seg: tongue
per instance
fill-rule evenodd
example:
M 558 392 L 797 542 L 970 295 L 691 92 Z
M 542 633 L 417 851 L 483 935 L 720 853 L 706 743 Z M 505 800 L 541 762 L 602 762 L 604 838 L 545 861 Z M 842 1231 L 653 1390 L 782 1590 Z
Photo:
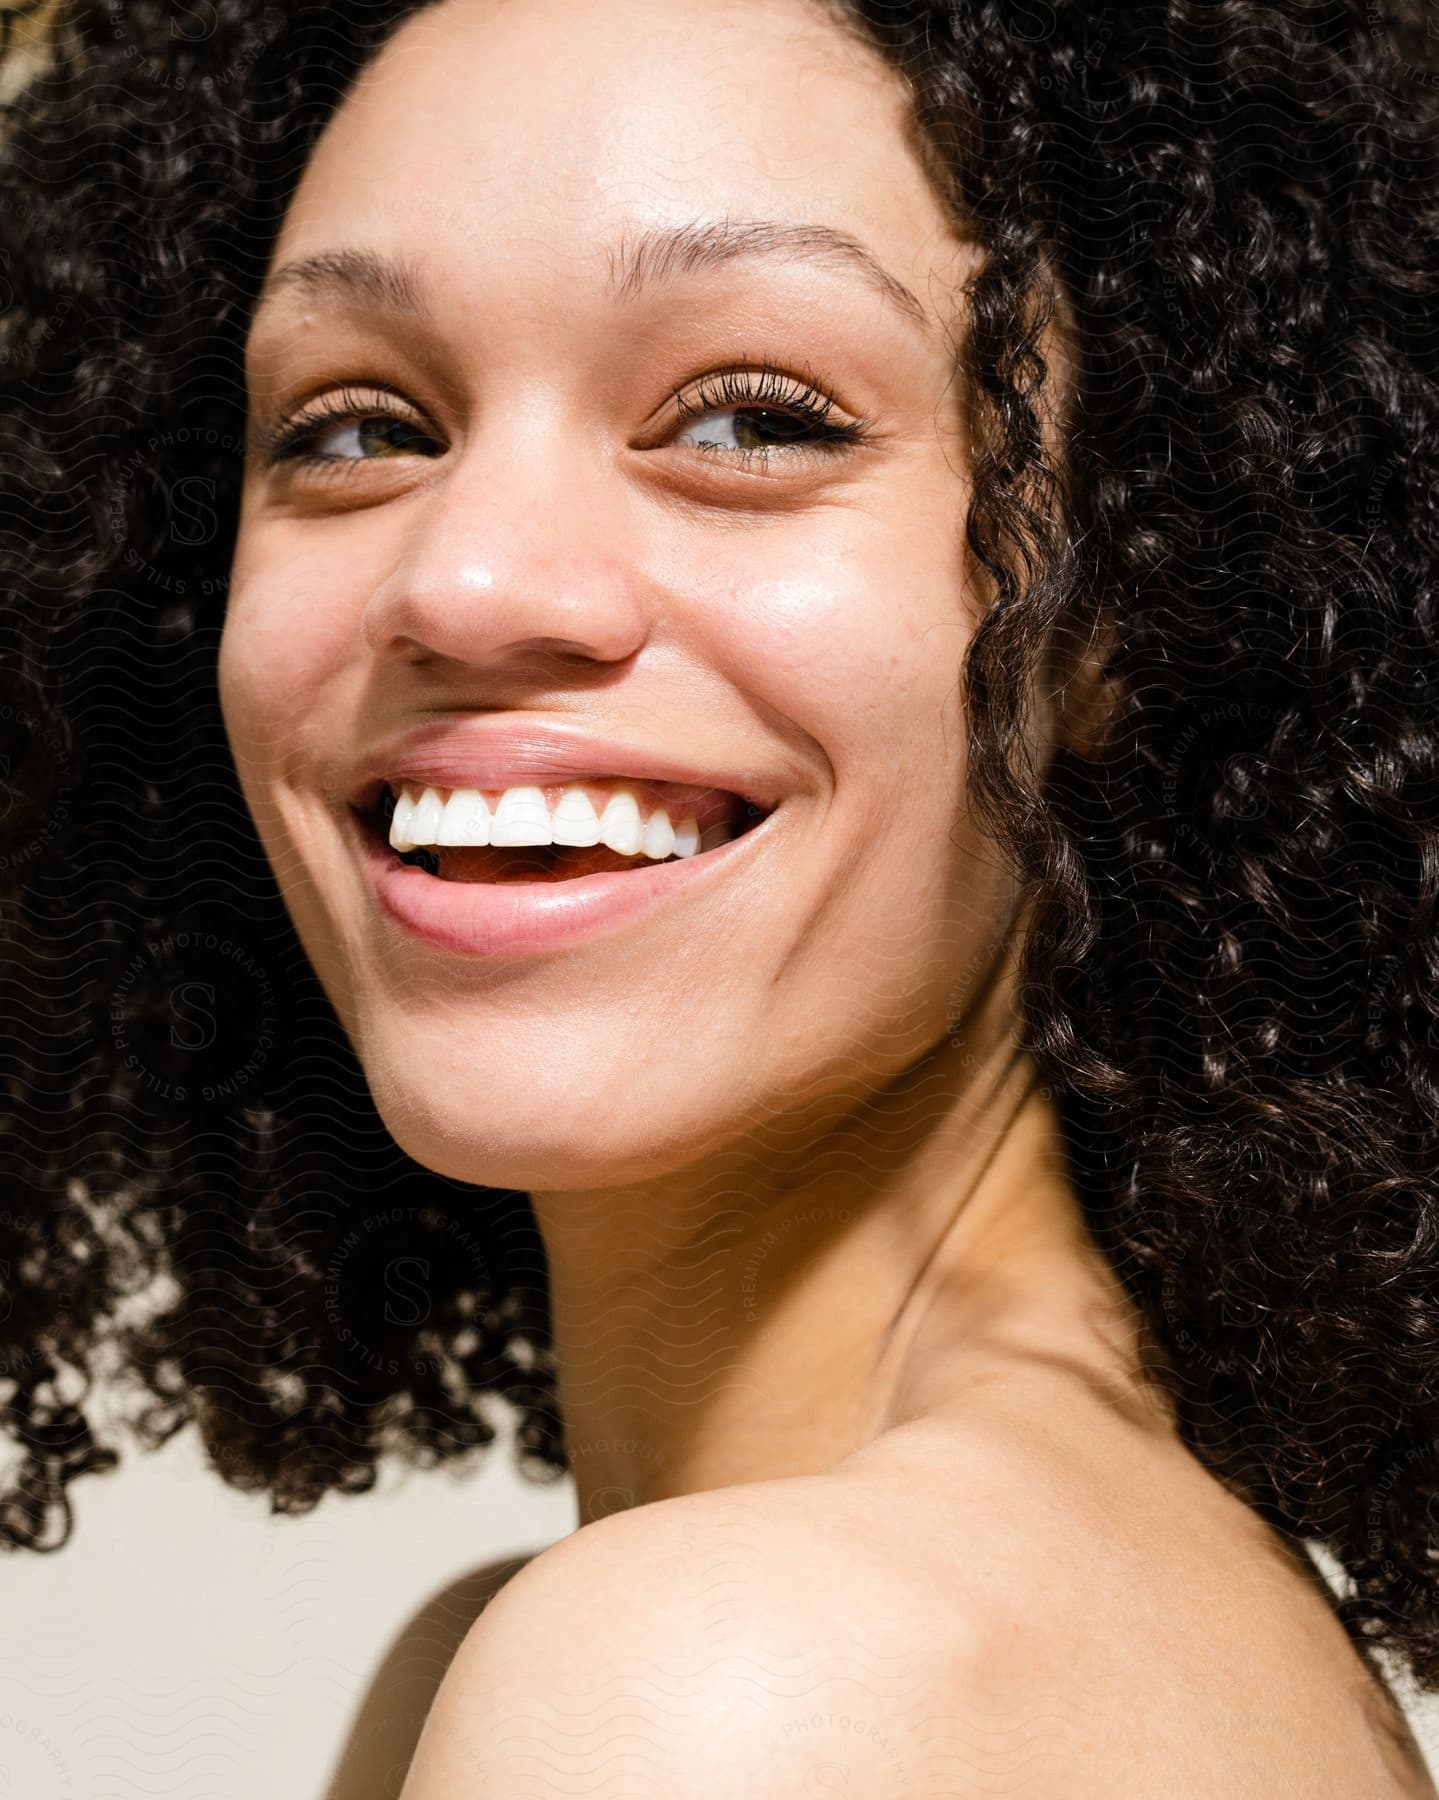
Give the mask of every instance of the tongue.
M 643 855 L 626 856 L 599 844 L 588 848 L 549 846 L 506 848 L 484 847 L 440 847 L 434 852 L 439 858 L 439 878 L 450 881 L 491 883 L 556 882 L 593 874 L 630 870 L 654 865 L 654 860 Z

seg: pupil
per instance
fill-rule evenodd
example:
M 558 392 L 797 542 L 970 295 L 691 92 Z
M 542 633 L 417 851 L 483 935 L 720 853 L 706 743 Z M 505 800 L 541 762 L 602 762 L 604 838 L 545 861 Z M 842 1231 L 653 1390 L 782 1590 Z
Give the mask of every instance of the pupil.
M 376 415 L 360 420 L 359 436 L 363 449 L 383 453 L 388 450 L 403 450 L 428 440 L 408 421 L 383 415 Z
M 747 433 L 746 422 L 756 420 L 767 421 L 770 429 L 777 429 L 779 442 L 802 435 L 810 429 L 808 422 L 792 415 L 769 409 L 751 408 L 740 411 L 736 414 L 736 436 L 743 448 L 761 447 L 744 442 Z

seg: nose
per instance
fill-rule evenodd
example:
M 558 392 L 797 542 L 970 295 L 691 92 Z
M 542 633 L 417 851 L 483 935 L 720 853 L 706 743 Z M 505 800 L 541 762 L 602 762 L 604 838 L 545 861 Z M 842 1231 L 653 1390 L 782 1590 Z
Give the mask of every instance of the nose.
M 583 459 L 556 453 L 549 433 L 544 444 L 532 441 L 522 459 L 476 442 L 423 493 L 410 499 L 413 511 L 394 564 L 365 602 L 361 634 L 374 653 L 420 663 L 441 659 L 488 669 L 539 675 L 558 658 L 612 665 L 637 653 L 653 624 L 642 572 L 616 546 L 624 540 L 623 501 Z

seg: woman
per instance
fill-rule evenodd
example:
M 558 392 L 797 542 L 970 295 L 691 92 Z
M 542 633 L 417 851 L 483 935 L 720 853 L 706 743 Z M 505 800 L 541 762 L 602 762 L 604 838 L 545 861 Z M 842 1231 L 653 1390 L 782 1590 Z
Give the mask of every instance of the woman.
M 8 679 L 28 742 L 10 821 L 12 1430 L 31 1458 L 5 1517 L 11 1542 L 43 1545 L 69 1526 L 67 1483 L 106 1460 L 71 1389 L 116 1299 L 162 1268 L 173 1284 L 120 1341 L 155 1398 L 139 1424 L 151 1441 L 195 1417 L 223 1475 L 293 1511 L 370 1482 L 384 1449 L 442 1458 L 489 1439 L 488 1396 L 517 1405 L 527 1454 L 575 1476 L 583 1526 L 511 1579 L 455 1655 L 410 1771 L 405 1800 L 476 1794 L 1433 1794 L 1377 1658 L 1439 1684 L 1428 1504 L 1435 1473 L 1435 566 L 1435 101 L 1422 24 L 1354 4 L 1068 6 L 818 0 L 384 0 L 378 5 L 69 6 L 54 79 L 20 97 L 9 128 Z M 1303 1544 L 1328 1546 L 1348 1578 L 1333 1600 Z

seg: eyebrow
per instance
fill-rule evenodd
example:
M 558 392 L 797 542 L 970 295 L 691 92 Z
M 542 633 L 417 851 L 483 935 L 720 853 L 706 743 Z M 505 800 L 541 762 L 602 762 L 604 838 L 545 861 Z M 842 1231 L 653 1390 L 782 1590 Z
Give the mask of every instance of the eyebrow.
M 914 294 L 885 268 L 861 242 L 849 234 L 823 224 L 751 219 L 727 219 L 645 229 L 634 241 L 624 241 L 611 260 L 611 290 L 623 299 L 634 299 L 647 289 L 701 270 L 716 268 L 745 257 L 776 257 L 858 274 L 889 303 L 920 326 L 928 324 L 926 311 Z
M 627 302 L 699 271 L 718 268 L 745 257 L 779 258 L 857 274 L 895 310 L 924 330 L 930 322 L 923 306 L 909 288 L 889 273 L 858 239 L 826 225 L 756 219 L 724 219 L 650 228 L 610 249 L 608 293 Z M 397 317 L 428 322 L 433 320 L 418 261 L 358 248 L 343 248 L 319 253 L 281 265 L 264 283 L 254 312 L 287 292 L 339 304 L 358 303 Z

